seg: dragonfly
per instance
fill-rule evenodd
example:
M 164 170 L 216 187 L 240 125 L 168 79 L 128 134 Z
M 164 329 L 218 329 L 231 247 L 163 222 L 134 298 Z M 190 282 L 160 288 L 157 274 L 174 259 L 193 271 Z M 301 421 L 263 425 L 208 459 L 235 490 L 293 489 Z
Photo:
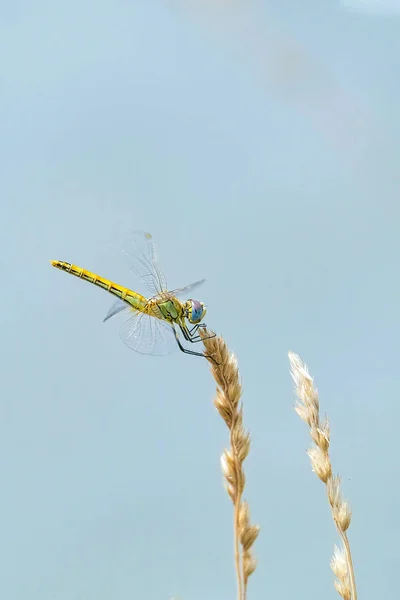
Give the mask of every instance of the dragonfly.
M 139 278 L 150 294 L 148 298 L 134 291 L 68 262 L 55 260 L 50 261 L 52 266 L 93 284 L 114 295 L 116 299 L 105 316 L 103 322 L 118 314 L 130 315 L 121 325 L 120 336 L 123 342 L 130 348 L 142 354 L 165 355 L 178 348 L 186 354 L 214 359 L 206 354 L 188 349 L 183 345 L 178 332 L 182 334 L 184 340 L 191 343 L 197 343 L 203 341 L 199 331 L 207 327 L 203 320 L 207 310 L 204 303 L 191 298 L 183 302 L 177 298 L 187 294 L 200 286 L 206 279 L 202 279 L 181 288 L 168 290 L 166 278 L 159 264 L 152 236 L 148 232 L 135 231 L 122 245 L 122 254 L 131 269 Z M 204 337 L 214 337 L 215 333 Z

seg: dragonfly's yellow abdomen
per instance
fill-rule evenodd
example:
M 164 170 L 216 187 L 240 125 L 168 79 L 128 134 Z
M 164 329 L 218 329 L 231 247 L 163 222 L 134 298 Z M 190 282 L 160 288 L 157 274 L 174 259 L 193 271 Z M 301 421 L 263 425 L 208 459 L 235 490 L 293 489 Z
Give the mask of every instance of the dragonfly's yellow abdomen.
M 67 262 L 55 260 L 51 261 L 52 266 L 78 277 L 103 289 L 131 305 L 135 309 L 143 312 L 145 309 L 147 301 L 145 297 L 123 286 L 121 286 L 109 280 L 82 268 Z

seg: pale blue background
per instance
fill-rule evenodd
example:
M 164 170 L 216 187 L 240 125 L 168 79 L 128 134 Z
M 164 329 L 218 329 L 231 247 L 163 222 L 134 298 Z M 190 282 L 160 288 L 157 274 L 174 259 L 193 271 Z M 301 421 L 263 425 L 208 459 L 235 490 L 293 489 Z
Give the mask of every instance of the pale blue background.
M 111 248 L 134 228 L 152 231 L 172 287 L 206 276 L 200 296 L 209 306 L 207 324 L 223 334 L 238 358 L 244 385 L 245 423 L 254 439 L 246 467 L 248 496 L 254 520 L 263 527 L 255 548 L 260 564 L 250 583 L 249 598 L 335 598 L 329 562 L 336 536 L 322 484 L 312 474 L 306 454 L 308 430 L 295 414 L 286 351 L 296 350 L 310 366 L 332 425 L 332 457 L 355 513 L 350 532 L 360 598 L 398 599 L 399 548 L 399 351 L 400 19 L 347 13 L 338 1 L 256 2 L 234 0 L 75 1 L 1 3 L 0 27 L 2 375 L 0 422 L 0 596 L 6 600 L 167 600 L 172 593 L 184 600 L 227 600 L 236 597 L 232 552 L 231 506 L 221 483 L 219 456 L 229 436 L 212 405 L 214 384 L 205 361 L 178 353 L 165 359 L 137 355 L 118 340 L 118 322 L 101 324 L 111 300 L 99 290 L 50 268 L 48 259 L 69 260 L 135 289 L 138 283 Z

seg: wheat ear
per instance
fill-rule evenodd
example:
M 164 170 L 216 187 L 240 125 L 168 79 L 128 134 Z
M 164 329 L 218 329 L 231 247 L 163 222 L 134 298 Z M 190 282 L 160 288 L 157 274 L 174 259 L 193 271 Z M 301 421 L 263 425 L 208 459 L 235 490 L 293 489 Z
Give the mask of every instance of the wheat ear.
M 243 409 L 241 400 L 242 390 L 236 357 L 229 352 L 226 344 L 222 337 L 216 336 L 211 332 L 204 330 L 201 334 L 213 377 L 216 381 L 217 387 L 214 405 L 230 430 L 230 447 L 224 450 L 221 457 L 222 472 L 225 480 L 225 488 L 234 505 L 234 552 L 238 591 L 238 600 L 246 600 L 248 579 L 256 568 L 256 561 L 252 552 L 252 546 L 259 533 L 259 526 L 251 524 L 248 503 L 242 499 L 245 483 L 245 476 L 243 464 L 249 452 L 250 446 L 250 436 L 243 426 Z
M 330 428 L 327 418 L 323 423 L 320 421 L 319 400 L 318 392 L 313 383 L 313 379 L 310 375 L 307 367 L 298 355 L 289 351 L 289 358 L 292 376 L 295 386 L 296 394 L 298 398 L 295 409 L 300 418 L 308 425 L 314 446 L 307 451 L 311 462 L 312 468 L 321 481 L 325 484 L 334 522 L 342 540 L 343 546 L 342 550 L 336 547 L 331 562 L 331 568 L 336 578 L 334 585 L 338 593 L 346 600 L 357 600 L 357 594 L 354 570 L 349 542 L 346 532 L 350 525 L 352 513 L 349 505 L 342 495 L 340 484 L 340 477 L 332 475 L 332 467 L 329 453 L 330 439 Z

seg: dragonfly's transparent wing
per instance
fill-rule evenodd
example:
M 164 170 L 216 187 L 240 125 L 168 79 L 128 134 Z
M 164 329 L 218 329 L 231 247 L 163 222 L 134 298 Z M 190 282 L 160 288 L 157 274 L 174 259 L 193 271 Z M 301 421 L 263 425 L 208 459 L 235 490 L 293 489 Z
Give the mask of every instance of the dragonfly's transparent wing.
M 127 346 L 136 351 L 143 354 L 164 355 L 171 353 L 178 347 L 171 326 L 167 323 L 145 313 L 138 312 L 121 325 L 120 334 L 122 340 Z
M 167 284 L 166 279 L 159 265 L 154 244 L 152 240 L 152 236 L 148 233 L 140 231 L 134 231 L 131 235 L 123 244 L 121 249 L 125 260 L 133 271 L 142 281 L 152 296 L 155 296 L 167 290 Z
M 123 311 L 124 310 L 128 311 L 127 312 L 132 310 L 127 304 L 127 303 L 119 299 L 117 299 L 111 306 L 102 322 L 106 321 L 115 315 Z
M 205 282 L 205 279 L 201 279 L 186 286 L 181 288 L 177 288 L 168 292 L 169 296 L 180 296 L 185 295 L 192 291 L 201 285 Z

